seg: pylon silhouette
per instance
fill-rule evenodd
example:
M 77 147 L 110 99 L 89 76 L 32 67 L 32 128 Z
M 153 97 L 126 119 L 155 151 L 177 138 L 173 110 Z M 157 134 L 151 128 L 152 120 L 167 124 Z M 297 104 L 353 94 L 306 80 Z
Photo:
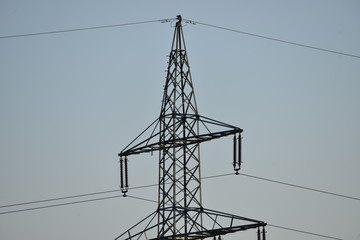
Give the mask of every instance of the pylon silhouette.
M 128 156 L 141 153 L 159 151 L 158 207 L 154 212 L 116 238 L 121 239 L 201 239 L 223 235 L 252 228 L 264 228 L 266 224 L 261 221 L 207 209 L 202 206 L 201 191 L 200 159 L 199 148 L 200 143 L 227 136 L 233 135 L 234 151 L 233 166 L 237 175 L 241 165 L 241 137 L 242 129 L 234 126 L 199 115 L 196 102 L 181 22 L 181 16 L 178 16 L 175 28 L 169 60 L 160 116 L 124 149 L 118 154 L 120 159 L 121 190 L 125 197 L 128 190 L 128 172 L 127 168 Z M 263 239 L 265 239 L 265 233 L 263 229 Z M 143 137 L 150 133 L 150 137 Z

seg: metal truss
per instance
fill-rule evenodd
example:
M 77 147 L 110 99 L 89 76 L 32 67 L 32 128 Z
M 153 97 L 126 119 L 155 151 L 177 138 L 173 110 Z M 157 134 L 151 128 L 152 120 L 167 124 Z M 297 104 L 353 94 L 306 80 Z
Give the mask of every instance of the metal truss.
M 128 190 L 127 164 L 129 156 L 149 152 L 159 151 L 158 207 L 156 211 L 115 239 L 201 239 L 254 228 L 265 227 L 265 223 L 260 221 L 241 217 L 203 208 L 201 196 L 200 151 L 200 143 L 227 136 L 233 135 L 234 147 L 233 167 L 237 174 L 241 166 L 241 137 L 242 129 L 216 120 L 199 115 L 197 108 L 181 23 L 181 16 L 177 16 L 179 20 L 176 24 L 169 60 L 160 116 L 152 123 L 122 151 L 118 154 L 120 159 L 121 190 L 125 196 Z
M 149 215 L 131 228 L 126 231 L 114 240 L 121 239 L 126 240 L 137 239 L 169 240 L 178 239 L 202 239 L 224 235 L 240 231 L 244 231 L 250 229 L 258 229 L 258 240 L 262 239 L 265 240 L 265 232 L 264 227 L 267 225 L 264 222 L 252 219 L 212 210 L 203 208 L 191 208 L 187 209 L 179 207 L 177 209 L 177 219 L 181 219 L 182 215 L 192 215 L 203 216 L 203 224 L 199 225 L 196 221 L 198 219 L 189 217 L 190 221 L 193 221 L 194 229 L 189 229 L 189 233 L 180 233 L 172 235 L 153 237 L 151 236 L 156 236 L 156 230 L 159 224 L 154 221 L 159 213 L 156 211 Z M 262 236 L 260 236 L 260 230 L 262 227 Z
M 162 115 L 152 123 L 137 137 L 123 150 L 118 154 L 121 157 L 143 153 L 164 150 L 168 149 L 170 147 L 182 147 L 185 141 L 188 146 L 215 139 L 231 135 L 240 134 L 243 130 L 237 127 L 227 124 L 196 114 L 182 114 L 177 113 L 173 114 Z M 169 129 L 165 126 L 172 126 L 176 130 L 181 130 L 181 127 L 185 127 L 187 134 L 177 135 L 170 134 Z M 151 136 L 139 142 L 136 142 L 138 139 L 152 128 Z M 194 132 L 194 127 L 196 130 L 204 128 L 206 132 L 200 133 Z M 156 130 L 162 122 L 162 128 L 157 133 Z M 216 126 L 218 130 L 209 130 Z M 218 128 L 223 128 L 223 130 L 219 130 Z

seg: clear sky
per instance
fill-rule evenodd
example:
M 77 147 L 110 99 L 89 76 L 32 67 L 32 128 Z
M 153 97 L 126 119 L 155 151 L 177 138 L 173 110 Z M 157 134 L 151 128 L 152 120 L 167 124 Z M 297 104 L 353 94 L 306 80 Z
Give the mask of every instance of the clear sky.
M 95 192 L 119 189 L 119 168 L 117 155 L 124 147 L 159 115 L 167 61 L 174 29 L 169 23 L 156 23 L 38 36 L 0 39 L 0 206 L 4 205 Z M 277 180 L 360 198 L 360 59 L 291 45 L 200 25 L 189 24 L 183 27 L 200 114 L 243 128 L 244 145 L 242 173 Z M 360 56 L 360 2 L 356 0 L 252 1 L 235 0 L 231 1 L 46 1 L 0 0 L 0 36 L 12 35 L 172 18 L 179 14 L 187 19 Z M 241 176 L 229 176 L 202 180 L 203 205 L 208 208 L 264 221 L 270 224 L 352 240 L 360 240 L 360 201 L 318 193 Z M 99 201 L 0 215 L 0 238 L 8 240 L 19 239 L 112 239 L 155 210 L 156 204 L 130 198 L 115 198 Z M 230 137 L 201 144 L 202 176 L 232 173 L 232 139 Z M 130 159 L 130 185 L 134 187 L 157 182 L 157 155 L 144 154 Z M 316 240 L 322 238 L 268 226 L 268 239 Z M 157 188 L 130 189 L 130 195 L 157 200 Z M 65 203 L 64 201 L 0 208 L 0 212 Z M 225 236 L 225 239 L 257 239 L 254 231 Z M 81 200 L 117 195 L 113 193 L 67 201 Z

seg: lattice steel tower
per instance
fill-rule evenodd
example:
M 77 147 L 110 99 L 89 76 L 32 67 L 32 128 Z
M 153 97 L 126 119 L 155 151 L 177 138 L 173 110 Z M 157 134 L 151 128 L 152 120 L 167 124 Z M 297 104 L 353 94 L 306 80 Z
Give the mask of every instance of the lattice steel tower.
M 182 19 L 178 15 L 169 58 L 169 62 L 161 109 L 160 116 L 122 151 L 118 154 L 120 159 L 121 190 L 125 196 L 128 190 L 128 172 L 127 168 L 128 156 L 141 153 L 159 151 L 158 209 L 154 212 L 115 239 L 201 239 L 218 236 L 233 232 L 245 230 L 252 228 L 258 228 L 258 239 L 265 238 L 264 222 L 208 209 L 202 207 L 201 190 L 201 179 L 199 145 L 203 142 L 226 136 L 233 135 L 234 149 L 233 167 L 237 174 L 240 169 L 241 161 L 241 128 L 230 125 L 199 115 L 194 91 L 181 23 Z M 151 135 L 144 138 L 145 134 Z M 262 226 L 262 234 L 259 233 Z

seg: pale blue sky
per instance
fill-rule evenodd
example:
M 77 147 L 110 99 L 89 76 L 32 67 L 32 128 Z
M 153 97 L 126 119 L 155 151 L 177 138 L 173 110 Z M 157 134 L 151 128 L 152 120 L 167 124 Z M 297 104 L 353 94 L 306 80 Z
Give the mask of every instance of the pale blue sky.
M 167 59 L 174 29 L 167 23 L 152 23 L 124 27 L 18 38 L 0 39 L 0 205 L 116 189 L 119 184 L 117 153 L 159 115 Z M 269 178 L 360 198 L 360 141 L 360 59 L 323 52 L 198 25 L 185 25 L 184 31 L 198 106 L 200 114 L 244 128 L 243 173 Z M 303 1 L 104 1 L 14 1 L 0 0 L 0 36 L 172 18 L 179 14 L 192 20 L 356 55 L 360 56 L 360 2 L 331 0 Z M 239 176 L 203 180 L 203 203 L 205 207 L 265 221 L 270 224 L 299 229 L 351 240 L 360 240 L 360 202 L 284 186 Z M 109 200 L 31 211 L 0 215 L 0 238 L 8 240 L 25 238 L 32 239 L 112 239 L 156 209 L 156 204 L 131 199 L 116 198 Z M 232 172 L 231 137 L 201 144 L 202 175 L 207 176 Z M 142 155 L 130 159 L 130 183 L 133 187 L 157 182 L 157 156 Z M 322 239 L 314 236 L 268 227 L 268 239 Z M 131 195 L 157 200 L 157 188 L 132 190 Z M 256 239 L 254 230 L 227 236 L 224 239 Z M 0 211 L 14 210 L 19 208 L 3 208 Z

